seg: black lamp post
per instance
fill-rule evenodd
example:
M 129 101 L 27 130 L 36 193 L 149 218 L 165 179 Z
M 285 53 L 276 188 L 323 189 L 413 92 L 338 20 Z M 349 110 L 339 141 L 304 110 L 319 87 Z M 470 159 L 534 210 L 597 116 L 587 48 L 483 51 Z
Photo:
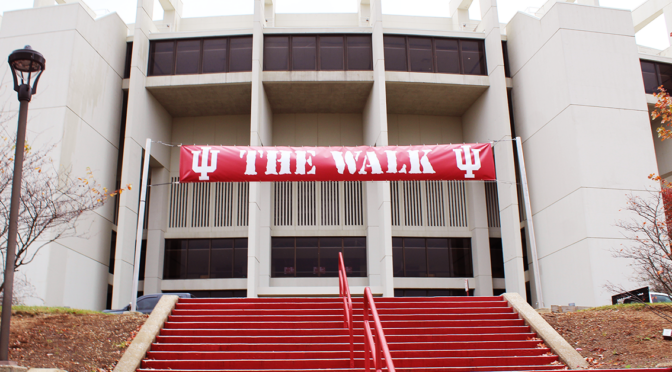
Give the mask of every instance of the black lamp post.
M 15 261 L 18 218 L 19 211 L 24 153 L 28 106 L 33 94 L 35 94 L 37 85 L 40 77 L 45 68 L 45 59 L 42 55 L 27 45 L 24 49 L 15 50 L 9 55 L 8 62 L 13 75 L 14 89 L 18 94 L 18 99 L 20 103 L 20 107 L 16 140 L 16 147 L 12 188 L 6 261 L 4 276 L 4 283 L 2 305 L 2 311 L 0 327 L 0 363 L 9 361 L 9 343 L 14 272 L 15 268 L 14 261 Z

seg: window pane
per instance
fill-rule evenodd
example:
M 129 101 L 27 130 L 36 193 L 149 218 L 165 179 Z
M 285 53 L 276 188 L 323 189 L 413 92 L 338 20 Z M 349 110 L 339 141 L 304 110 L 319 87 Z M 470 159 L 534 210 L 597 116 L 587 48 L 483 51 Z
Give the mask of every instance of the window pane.
M 319 41 L 320 45 L 320 70 L 344 70 L 344 52 L 343 37 L 339 36 L 335 37 L 320 37 Z
M 462 40 L 461 42 L 462 61 L 464 74 L 477 75 L 485 75 L 485 70 L 483 46 L 483 42 L 479 41 Z
M 672 91 L 672 65 L 660 63 L 659 62 L 658 66 L 660 73 L 660 83 L 668 92 Z M 657 86 L 656 88 L 655 92 L 656 90 L 657 92 Z
M 362 237 L 357 238 L 343 238 L 344 247 L 343 251 L 344 261 L 346 268 L 347 275 L 354 277 L 367 277 L 366 238 Z
M 448 244 L 448 239 L 427 239 L 427 252 L 428 272 L 428 276 L 433 277 L 450 277 L 450 266 Z
M 233 275 L 232 271 L 233 265 L 233 239 L 217 239 L 212 241 L 212 248 L 210 262 L 210 278 L 231 278 Z
M 472 259 L 471 254 L 471 239 L 467 238 L 450 238 L 451 254 L 451 264 L 453 272 L 453 277 L 472 277 L 473 275 Z
M 418 72 L 433 72 L 432 53 L 432 43 L 430 38 L 408 37 L 411 71 Z
M 264 39 L 264 70 L 271 71 L 289 71 L 289 36 L 266 36 Z
M 427 265 L 426 256 L 425 239 L 417 238 L 404 238 L 404 253 L 405 275 L 407 277 L 427 277 Z
M 449 39 L 435 39 L 435 44 L 437 64 L 437 72 L 444 73 L 450 73 L 459 74 L 460 72 L 458 46 L 458 41 Z
M 403 238 L 392 238 L 393 256 L 393 276 L 398 277 L 404 277 L 403 264 Z
M 189 243 L 187 267 L 187 279 L 193 279 L 208 278 L 209 262 L 209 250 L 210 240 L 190 240 Z
M 152 63 L 150 75 L 173 75 L 173 63 L 174 41 L 164 41 L 162 42 L 154 42 L 153 45 Z
M 125 60 L 124 69 L 124 78 L 130 78 L 131 59 L 132 55 L 133 44 L 132 42 L 128 42 L 127 44 Z
M 504 269 L 503 252 L 501 238 L 489 238 L 490 246 L 491 270 L 492 278 L 504 278 Z
M 230 38 L 230 53 L 229 72 L 252 71 L 252 36 L 248 36 L 244 37 Z
M 187 249 L 188 241 L 176 239 L 174 240 L 166 240 L 164 260 L 164 266 L 163 279 L 186 279 Z
M 508 46 L 507 41 L 502 41 L 503 60 L 504 64 L 505 72 L 505 77 L 511 77 L 510 70 L 509 60 L 508 55 Z
M 342 238 L 320 238 L 320 249 L 319 253 L 320 259 L 320 267 L 325 268 L 325 272 L 319 276 L 338 277 L 339 261 L 339 253 L 342 252 Z
M 295 269 L 294 265 L 295 259 L 294 238 L 272 238 L 272 277 L 291 277 L 295 276 Z
M 316 70 L 316 37 L 293 36 L 292 39 L 292 70 Z
M 407 62 L 405 46 L 405 37 L 401 36 L 384 36 L 384 45 L 385 67 L 386 71 L 407 71 Z
M 348 70 L 373 70 L 372 61 L 372 55 L 371 36 L 348 36 L 347 39 L 348 57 L 347 62 Z
M 186 41 L 177 41 L 176 66 L 176 74 L 194 74 L 198 73 L 200 53 L 200 40 L 190 40 Z
M 247 278 L 248 256 L 248 242 L 247 238 L 242 238 L 240 239 L 235 239 L 234 244 L 234 271 L 233 278 Z
M 317 277 L 320 271 L 326 271 L 325 268 L 320 268 L 318 264 L 318 238 L 296 238 L 296 277 Z
M 226 64 L 227 42 L 226 37 L 221 39 L 205 39 L 203 43 L 203 52 L 202 73 L 215 73 L 226 72 Z

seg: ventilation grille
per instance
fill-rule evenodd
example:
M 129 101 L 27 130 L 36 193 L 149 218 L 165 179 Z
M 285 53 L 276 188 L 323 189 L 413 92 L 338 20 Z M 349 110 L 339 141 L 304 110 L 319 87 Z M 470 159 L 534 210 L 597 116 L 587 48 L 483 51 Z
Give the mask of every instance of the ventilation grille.
M 171 177 L 168 228 L 172 229 L 195 228 L 209 228 L 213 227 L 224 228 L 234 228 L 248 225 L 249 203 L 249 183 L 209 183 L 179 184 L 179 177 Z
M 393 226 L 406 227 L 441 228 L 447 227 L 468 228 L 465 182 L 461 181 L 394 181 L 390 183 L 391 201 L 391 221 Z
M 491 227 L 500 227 L 499 203 L 498 198 L 498 191 L 496 182 L 486 181 L 485 183 L 486 205 L 487 210 L 488 226 Z
M 327 181 L 323 182 L 274 182 L 273 197 L 274 209 L 273 222 L 274 226 L 298 226 L 305 227 L 328 226 L 360 226 L 364 225 L 363 200 L 363 188 L 361 182 L 344 182 Z

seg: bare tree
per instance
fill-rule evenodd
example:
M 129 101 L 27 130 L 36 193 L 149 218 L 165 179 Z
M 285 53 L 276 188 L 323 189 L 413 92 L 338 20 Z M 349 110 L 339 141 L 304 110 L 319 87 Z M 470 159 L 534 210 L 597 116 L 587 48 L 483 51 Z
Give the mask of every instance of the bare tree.
M 49 153 L 55 149 L 55 145 L 34 149 L 27 142 L 24 146 L 24 164 L 18 226 L 17 248 L 15 262 L 15 270 L 32 262 L 40 249 L 58 239 L 82 235 L 76 229 L 78 221 L 82 215 L 101 207 L 112 196 L 123 191 L 123 189 L 110 192 L 95 181 L 91 170 L 87 168 L 86 174 L 79 177 L 73 176 L 70 169 L 59 169 L 53 163 Z M 13 118 L 0 115 L 0 252 L 1 266 L 3 273 L 6 263 L 7 243 L 9 224 L 9 216 L 15 147 L 16 142 L 15 138 L 8 129 Z M 4 287 L 4 281 L 0 286 L 0 292 Z
M 669 197 L 669 189 L 664 187 L 663 191 L 652 190 L 645 196 L 628 195 L 628 200 L 625 210 L 631 212 L 631 219 L 619 221 L 616 225 L 630 241 L 619 248 L 611 250 L 615 257 L 630 259 L 638 280 L 647 284 L 657 291 L 668 293 L 672 293 L 672 257 L 670 232 L 666 215 L 666 197 Z

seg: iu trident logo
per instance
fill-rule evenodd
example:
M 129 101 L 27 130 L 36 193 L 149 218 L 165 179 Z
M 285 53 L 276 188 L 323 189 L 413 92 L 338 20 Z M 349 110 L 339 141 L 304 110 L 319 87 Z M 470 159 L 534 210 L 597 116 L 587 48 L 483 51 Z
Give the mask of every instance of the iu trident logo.
M 192 150 L 193 157 L 192 168 L 194 172 L 201 174 L 199 180 L 203 181 L 205 180 L 209 180 L 209 176 L 207 174 L 215 171 L 217 167 L 217 155 L 220 151 L 214 151 L 210 152 L 211 147 L 202 147 L 203 155 L 201 165 L 198 165 L 201 151 L 196 151 Z M 209 167 L 208 165 L 208 161 L 209 153 L 212 154 Z
M 454 149 L 453 151 L 455 152 L 456 158 L 457 167 L 462 171 L 466 171 L 465 178 L 476 178 L 472 171 L 478 171 L 481 167 L 480 157 L 479 155 L 480 149 L 471 150 L 469 145 L 463 145 L 461 149 Z M 474 157 L 474 161 L 472 164 L 471 152 L 473 151 Z M 465 155 L 463 162 L 462 156 L 463 150 Z

